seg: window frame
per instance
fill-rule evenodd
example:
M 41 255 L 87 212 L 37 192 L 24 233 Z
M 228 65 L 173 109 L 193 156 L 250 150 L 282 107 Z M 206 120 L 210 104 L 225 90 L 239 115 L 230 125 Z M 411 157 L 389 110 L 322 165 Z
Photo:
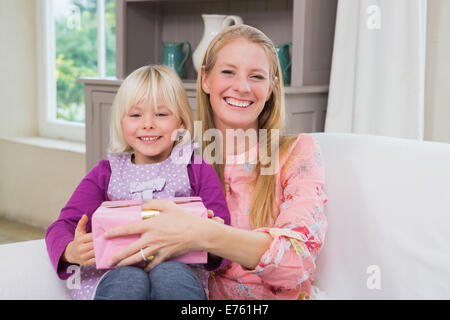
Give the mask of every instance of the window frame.
M 52 1 L 48 0 L 36 0 L 36 7 L 37 57 L 37 71 L 38 77 L 37 81 L 38 97 L 38 128 L 39 136 L 85 143 L 85 123 L 79 123 L 62 120 L 56 118 L 56 86 L 55 71 L 56 65 L 55 52 L 55 25 L 53 15 L 53 10 Z M 97 44 L 100 62 L 105 64 L 106 57 L 100 57 L 101 54 L 105 55 L 104 44 L 100 40 Z M 104 32 L 104 21 L 100 21 L 98 27 L 98 32 Z M 105 70 L 103 65 L 99 70 Z M 104 34 L 101 38 L 104 39 Z M 104 11 L 102 16 L 104 17 Z

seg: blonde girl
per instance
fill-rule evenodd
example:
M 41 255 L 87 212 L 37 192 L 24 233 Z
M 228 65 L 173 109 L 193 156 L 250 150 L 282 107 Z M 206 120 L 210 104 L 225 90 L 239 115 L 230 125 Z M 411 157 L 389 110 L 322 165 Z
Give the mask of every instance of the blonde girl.
M 197 84 L 199 114 L 204 131 L 214 128 L 222 133 L 225 164 L 212 163 L 222 182 L 231 216 L 231 226 L 214 224 L 209 221 L 195 222 L 178 207 L 170 203 L 154 200 L 147 206 L 177 214 L 177 220 L 168 218 L 173 223 L 170 231 L 152 238 L 153 242 L 164 241 L 162 245 L 154 246 L 149 253 L 156 255 L 149 268 L 157 266 L 176 245 L 175 239 L 168 235 L 181 229 L 184 224 L 194 231 L 187 241 L 187 248 L 204 249 L 233 262 L 225 269 L 215 272 L 209 279 L 210 299 L 288 299 L 309 298 L 315 261 L 323 244 L 327 223 L 323 210 L 326 199 L 323 189 L 324 183 L 324 170 L 319 147 L 311 135 L 303 134 L 293 137 L 278 137 L 277 132 L 283 128 L 284 96 L 279 63 L 273 43 L 260 31 L 247 25 L 237 25 L 225 29 L 212 40 L 204 56 Z M 256 131 L 259 139 L 254 145 L 249 139 L 239 142 L 246 147 L 244 154 L 238 154 L 237 149 L 228 147 L 235 141 L 226 137 L 229 130 Z M 258 156 L 261 149 L 270 150 L 270 158 L 277 163 L 278 170 L 271 175 L 263 174 L 264 164 Z M 132 228 L 119 228 L 109 231 L 109 236 L 138 233 L 146 234 L 150 229 L 149 225 Z M 131 253 L 124 249 L 112 259 L 114 263 L 121 261 Z M 245 163 L 239 163 L 238 159 L 246 159 Z M 204 142 L 205 149 L 209 143 Z M 266 138 L 260 133 L 265 132 Z M 155 222 L 151 227 L 157 227 Z
M 200 196 L 206 207 L 214 212 L 216 221 L 229 223 L 229 213 L 219 179 L 211 166 L 193 153 L 193 146 L 190 142 L 177 139 L 179 130 L 193 131 L 193 116 L 181 81 L 173 70 L 164 66 L 145 66 L 131 73 L 123 82 L 115 98 L 112 108 L 110 129 L 111 133 L 108 160 L 101 160 L 80 183 L 67 204 L 62 210 L 59 218 L 46 231 L 46 243 L 51 261 L 60 279 L 76 276 L 75 286 L 70 286 L 72 298 L 80 299 L 206 299 L 207 279 L 209 271 L 226 266 L 228 262 L 212 255 L 208 256 L 208 264 L 204 266 L 188 266 L 178 261 L 165 261 L 148 273 L 142 268 L 131 266 L 121 266 L 110 271 L 96 270 L 91 229 L 92 214 L 104 201 L 137 199 L 148 200 L 156 198 Z M 143 246 L 133 252 L 148 262 Z M 180 231 L 178 238 L 182 240 L 186 231 Z M 143 237 L 142 242 L 148 241 Z

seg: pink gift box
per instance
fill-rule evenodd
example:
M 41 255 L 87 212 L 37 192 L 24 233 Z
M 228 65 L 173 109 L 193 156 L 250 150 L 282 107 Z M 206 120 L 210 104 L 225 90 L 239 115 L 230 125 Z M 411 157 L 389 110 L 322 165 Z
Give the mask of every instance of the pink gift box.
M 107 262 L 111 257 L 121 249 L 136 241 L 140 238 L 140 234 L 127 236 L 124 236 L 108 239 L 103 238 L 106 231 L 116 227 L 128 224 L 132 224 L 158 213 L 157 211 L 146 210 L 142 210 L 142 204 L 145 202 L 141 200 L 127 200 L 125 201 L 106 201 L 94 212 L 92 220 L 92 228 L 96 266 L 97 269 L 111 269 Z M 177 198 L 169 198 L 163 199 L 173 201 L 195 215 L 207 218 L 207 210 L 204 206 L 200 197 L 179 197 Z M 183 262 L 187 264 L 207 264 L 207 251 L 192 251 L 171 259 Z M 144 262 L 138 265 L 144 267 Z

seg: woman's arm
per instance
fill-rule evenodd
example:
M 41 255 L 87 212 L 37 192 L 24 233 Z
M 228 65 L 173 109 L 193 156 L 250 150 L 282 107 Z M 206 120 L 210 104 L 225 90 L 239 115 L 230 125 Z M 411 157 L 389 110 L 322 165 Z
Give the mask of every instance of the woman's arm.
M 141 238 L 123 249 L 110 259 L 110 266 L 131 265 L 142 261 L 140 250 L 144 249 L 145 256 L 155 256 L 147 267 L 147 271 L 169 258 L 174 257 L 193 250 L 205 250 L 229 260 L 237 262 L 248 268 L 253 268 L 270 245 L 272 237 L 266 233 L 248 231 L 239 229 L 218 223 L 210 219 L 206 219 L 190 214 L 183 208 L 170 201 L 162 200 L 150 200 L 142 208 L 157 210 L 161 212 L 157 217 L 108 230 L 105 234 L 106 238 L 137 234 L 141 234 Z
M 199 239 L 199 246 L 209 252 L 216 255 L 235 262 L 248 269 L 254 269 L 259 262 L 263 254 L 268 250 L 273 239 L 268 233 L 258 232 L 235 228 L 227 225 L 219 224 L 205 219 L 198 227 L 199 233 L 205 235 Z

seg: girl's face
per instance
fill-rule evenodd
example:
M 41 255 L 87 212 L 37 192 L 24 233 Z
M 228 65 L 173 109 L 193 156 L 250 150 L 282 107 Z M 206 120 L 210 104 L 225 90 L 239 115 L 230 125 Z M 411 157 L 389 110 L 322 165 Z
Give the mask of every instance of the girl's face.
M 172 135 L 176 130 L 184 127 L 179 119 L 174 115 L 170 109 L 166 107 L 160 98 L 157 99 L 158 106 L 156 113 L 152 104 L 147 100 L 132 107 L 129 111 L 122 119 L 122 129 L 125 140 L 134 151 L 135 156 L 134 160 L 135 164 L 145 164 L 161 162 L 168 158 L 171 153 L 174 143 L 172 140 Z
M 202 69 L 202 87 L 205 93 L 209 94 L 216 127 L 220 129 L 225 129 L 229 128 L 236 129 L 240 128 L 246 130 L 250 128 L 258 130 L 258 117 L 264 107 L 265 103 L 270 97 L 272 91 L 270 83 L 270 63 L 265 51 L 261 46 L 246 39 L 242 38 L 233 40 L 218 51 L 216 63 L 208 75 Z

